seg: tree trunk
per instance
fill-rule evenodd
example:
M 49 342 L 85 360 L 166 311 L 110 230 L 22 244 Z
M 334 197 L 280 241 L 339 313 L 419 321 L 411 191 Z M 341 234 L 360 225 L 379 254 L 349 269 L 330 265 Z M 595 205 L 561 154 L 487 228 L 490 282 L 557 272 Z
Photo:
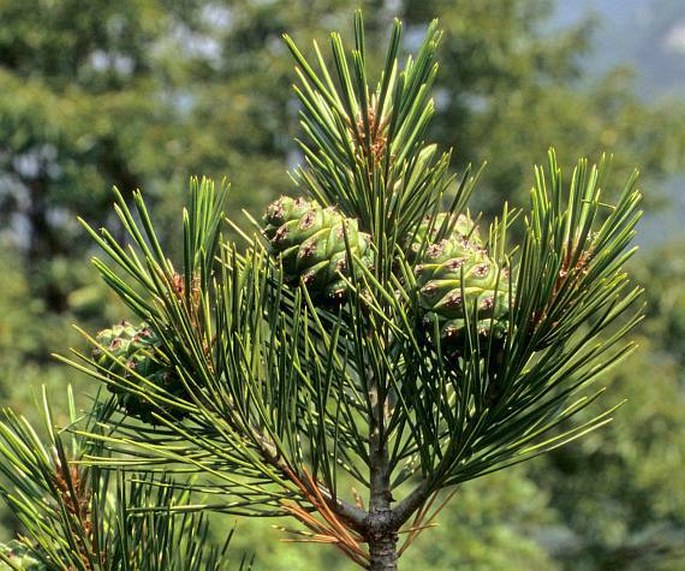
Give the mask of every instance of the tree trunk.
M 369 547 L 370 560 L 369 569 L 372 571 L 397 571 L 397 545 L 398 535 L 396 531 L 381 525 L 380 529 L 374 529 L 369 532 L 367 539 Z
M 370 399 L 374 413 L 370 425 L 369 447 L 370 457 L 370 492 L 369 511 L 365 534 L 369 549 L 370 560 L 369 567 L 370 571 L 392 571 L 397 570 L 397 548 L 398 534 L 393 522 L 391 505 L 393 499 L 390 489 L 390 476 L 386 438 L 383 433 L 387 414 L 385 398 L 378 398 L 378 386 L 375 380 L 371 384 Z

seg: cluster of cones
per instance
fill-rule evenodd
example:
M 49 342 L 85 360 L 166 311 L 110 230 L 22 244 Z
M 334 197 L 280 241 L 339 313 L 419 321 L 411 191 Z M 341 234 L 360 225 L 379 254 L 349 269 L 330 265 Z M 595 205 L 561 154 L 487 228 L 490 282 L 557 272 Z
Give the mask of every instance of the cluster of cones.
M 455 353 L 464 345 L 467 330 L 474 331 L 469 324 L 475 320 L 475 328 L 481 336 L 502 338 L 507 330 L 510 304 L 509 275 L 489 254 L 473 220 L 463 213 L 451 222 L 447 213 L 423 219 L 406 245 L 406 256 L 415 268 L 418 300 L 427 330 L 434 331 L 437 324 L 443 347 Z M 326 304 L 340 304 L 346 300 L 349 286 L 350 264 L 358 263 L 373 269 L 375 255 L 369 235 L 359 230 L 357 220 L 347 218 L 333 207 L 323 207 L 314 201 L 283 196 L 268 207 L 264 216 L 264 234 L 269 241 L 272 254 L 281 261 L 285 281 L 292 285 L 303 284 L 313 300 Z M 443 226 L 452 228 L 449 234 L 444 236 Z
M 490 257 L 474 221 L 463 213 L 453 221 L 448 213 L 443 213 L 423 219 L 406 243 L 406 257 L 415 269 L 417 297 L 424 329 L 429 339 L 435 340 L 434 332 L 438 332 L 443 353 L 451 359 L 464 354 L 469 331 L 477 331 L 481 339 L 494 338 L 500 340 L 507 334 L 510 306 L 510 286 L 508 272 Z M 351 266 L 358 264 L 372 270 L 376 260 L 370 235 L 360 230 L 357 220 L 345 216 L 333 207 L 324 207 L 314 201 L 283 196 L 268 206 L 263 219 L 263 232 L 269 243 L 271 252 L 281 263 L 284 281 L 293 287 L 303 285 L 315 303 L 330 307 L 343 305 L 349 297 Z M 133 325 L 123 322 L 100 332 L 96 339 L 100 347 L 94 353 L 95 361 L 107 372 L 135 382 L 138 377 L 172 394 L 184 396 L 184 386 L 164 355 L 159 337 L 148 324 Z M 135 392 L 123 391 L 112 384 L 120 406 L 129 414 L 151 422 L 153 406 Z

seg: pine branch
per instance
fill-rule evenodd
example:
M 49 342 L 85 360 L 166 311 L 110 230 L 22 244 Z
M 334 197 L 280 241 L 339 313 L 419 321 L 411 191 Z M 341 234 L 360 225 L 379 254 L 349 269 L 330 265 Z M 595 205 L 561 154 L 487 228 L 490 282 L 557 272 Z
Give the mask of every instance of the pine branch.
M 41 404 L 44 440 L 25 419 L 18 417 L 8 408 L 3 411 L 5 420 L 0 423 L 0 470 L 8 480 L 0 488 L 0 495 L 25 529 L 17 543 L 3 559 L 10 565 L 26 564 L 29 557 L 44 569 L 83 570 L 139 569 L 144 570 L 192 570 L 225 568 L 232 531 L 221 547 L 209 544 L 208 521 L 202 514 L 176 515 L 174 507 L 189 503 L 189 494 L 178 495 L 167 479 L 137 478 L 121 470 L 111 473 L 83 463 L 83 457 L 101 448 L 97 442 L 56 428 L 44 388 Z M 112 412 L 111 403 L 97 403 L 90 415 L 79 419 L 69 391 L 71 423 L 85 422 L 87 432 L 96 432 L 101 424 Z M 239 569 L 249 569 L 252 565 L 244 556 Z M 18 553 L 23 553 L 23 564 L 17 560 Z
M 481 172 L 464 172 L 458 184 L 449 172 L 449 156 L 423 140 L 433 109 L 429 91 L 437 71 L 435 56 L 440 34 L 433 23 L 415 59 L 409 58 L 400 72 L 401 24 L 394 25 L 383 71 L 374 89 L 369 86 L 362 19 L 355 16 L 355 48 L 347 54 L 338 34 L 331 37 L 332 70 L 315 45 L 316 72 L 289 38 L 285 39 L 297 63 L 305 161 L 298 179 L 313 200 L 282 197 L 267 208 L 260 234 L 238 229 L 248 245 L 244 251 L 221 237 L 226 184 L 218 192 L 209 181 L 191 183 L 189 205 L 183 216 L 183 273 L 177 273 L 155 234 L 152 217 L 139 193 L 130 208 L 118 194 L 115 209 L 131 241 L 126 248 L 106 232 L 86 228 L 119 271 L 100 260 L 95 262 L 104 279 L 143 321 L 140 325 L 122 324 L 89 337 L 95 351 L 64 360 L 109 386 L 119 407 L 104 433 L 82 432 L 106 451 L 88 456 L 92 466 L 134 466 L 148 474 L 203 474 L 207 481 L 175 484 L 183 490 L 200 491 L 213 499 L 195 508 L 258 516 L 290 514 L 311 530 L 308 540 L 334 543 L 355 562 L 371 569 L 396 569 L 399 530 L 414 517 L 408 540 L 431 522 L 430 507 L 440 491 L 527 460 L 571 441 L 610 422 L 615 406 L 576 425 L 569 422 L 603 394 L 588 391 L 593 382 L 633 349 L 624 339 L 641 317 L 633 308 L 640 294 L 621 268 L 634 252 L 630 245 L 640 215 L 636 176 L 629 179 L 615 206 L 602 202 L 603 161 L 591 168 L 581 159 L 566 183 L 551 150 L 548 170 L 538 168 L 528 211 L 505 210 L 481 238 L 479 217 L 472 219 L 465 207 Z M 343 473 L 367 492 L 367 509 L 355 493 L 349 501 L 339 479 Z

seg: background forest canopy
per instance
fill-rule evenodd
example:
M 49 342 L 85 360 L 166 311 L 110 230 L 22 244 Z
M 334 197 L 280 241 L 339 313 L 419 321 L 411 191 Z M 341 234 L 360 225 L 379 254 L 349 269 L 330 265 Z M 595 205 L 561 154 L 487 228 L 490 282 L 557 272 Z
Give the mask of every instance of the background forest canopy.
M 118 232 L 111 208 L 113 185 L 127 196 L 141 188 L 168 247 L 173 249 L 190 174 L 231 180 L 231 211 L 247 208 L 256 217 L 270 200 L 294 189 L 285 171 L 300 160 L 293 139 L 299 133 L 298 108 L 292 93 L 293 64 L 280 38 L 286 30 L 303 47 L 325 42 L 329 30 L 350 31 L 352 8 L 337 0 L 306 1 L 96 0 L 0 0 L 0 351 L 0 393 L 4 401 L 31 417 L 32 390 L 46 383 L 55 394 L 54 409 L 58 412 L 67 382 L 74 385 L 84 408 L 97 388 L 48 357 L 83 342 L 70 325 L 77 322 L 91 332 L 128 315 L 97 280 L 89 262 L 92 245 L 76 222 L 76 215 Z M 635 335 L 642 349 L 605 378 L 611 400 L 629 399 L 609 427 L 527 465 L 465 485 L 441 518 L 439 527 L 422 537 L 403 563 L 420 562 L 420 569 L 472 568 L 477 569 L 679 569 L 685 566 L 685 491 L 678 476 L 685 457 L 685 283 L 684 236 L 666 227 L 656 244 L 641 252 L 630 269 L 646 290 L 647 318 Z M 506 200 L 520 205 L 532 183 L 532 165 L 543 162 L 548 146 L 554 145 L 567 171 L 580 155 L 598 159 L 603 151 L 615 155 L 608 193 L 616 192 L 634 166 L 642 171 L 642 186 L 653 218 L 670 198 L 682 202 L 682 190 L 666 193 L 685 172 L 685 99 L 677 84 L 664 96 L 638 97 L 636 77 L 624 67 L 591 74 L 593 60 L 607 61 L 607 54 L 595 52 L 600 19 L 573 14 L 573 24 L 560 18 L 554 2 L 542 0 L 401 0 L 363 3 L 371 48 L 383 46 L 394 15 L 407 23 L 406 51 L 414 49 L 429 21 L 437 16 L 444 31 L 435 99 L 437 111 L 431 135 L 444 148 L 454 148 L 453 168 L 490 161 L 471 208 L 489 217 Z M 249 547 L 262 532 L 275 540 L 258 544 L 257 569 L 344 567 L 347 563 L 330 550 L 281 543 L 270 522 L 240 522 L 236 541 Z M 677 0 L 652 0 L 633 38 L 673 47 L 668 64 L 675 73 L 685 74 L 685 52 L 678 52 L 678 30 L 685 30 L 685 5 Z M 3 514 L 5 537 L 16 531 L 11 516 Z M 232 524 L 218 521 L 217 538 Z

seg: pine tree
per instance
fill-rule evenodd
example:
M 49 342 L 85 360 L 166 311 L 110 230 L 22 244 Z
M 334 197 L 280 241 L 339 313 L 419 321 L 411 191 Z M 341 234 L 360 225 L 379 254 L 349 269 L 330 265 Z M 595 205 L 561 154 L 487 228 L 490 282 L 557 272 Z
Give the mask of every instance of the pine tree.
M 302 197 L 283 197 L 267 207 L 263 220 L 241 224 L 223 214 L 229 185 L 193 180 L 183 219 L 182 260 L 173 263 L 162 246 L 141 193 L 135 193 L 132 207 L 117 191 L 115 210 L 129 236 L 125 243 L 105 229 L 85 228 L 111 261 L 94 260 L 103 278 L 140 321 L 120 324 L 89 337 L 94 351 L 64 360 L 107 385 L 111 394 L 98 430 L 82 430 L 96 446 L 86 456 L 99 469 L 134 466 L 152 480 L 188 471 L 201 478 L 176 485 L 210 499 L 191 502 L 194 510 L 214 510 L 249 516 L 289 515 L 303 526 L 290 531 L 301 541 L 333 544 L 353 561 L 368 570 L 396 569 L 400 555 L 432 521 L 459 485 L 549 451 L 607 423 L 616 406 L 569 423 L 603 392 L 588 390 L 593 381 L 633 348 L 623 339 L 640 318 L 632 307 L 640 293 L 623 271 L 640 211 L 635 175 L 628 180 L 615 206 L 603 203 L 601 193 L 606 162 L 591 167 L 582 159 L 566 181 L 551 150 L 547 169 L 538 168 L 526 213 L 505 208 L 488 228 L 466 209 L 481 172 L 450 175 L 450 155 L 424 140 L 434 109 L 430 90 L 437 74 L 436 51 L 441 34 L 434 21 L 417 53 L 399 66 L 402 25 L 395 21 L 378 83 L 369 83 L 362 17 L 355 15 L 353 49 L 347 53 L 339 35 L 331 34 L 332 64 L 315 44 L 312 64 L 287 36 L 285 40 L 296 62 L 296 90 L 301 106 L 303 164 L 293 175 Z M 230 242 L 221 234 L 226 221 L 243 242 Z M 171 512 L 190 508 L 172 504 Z

